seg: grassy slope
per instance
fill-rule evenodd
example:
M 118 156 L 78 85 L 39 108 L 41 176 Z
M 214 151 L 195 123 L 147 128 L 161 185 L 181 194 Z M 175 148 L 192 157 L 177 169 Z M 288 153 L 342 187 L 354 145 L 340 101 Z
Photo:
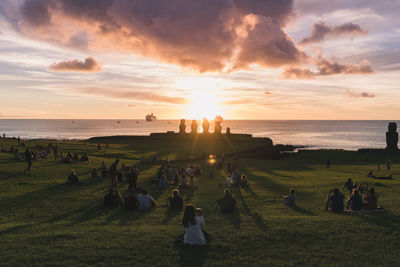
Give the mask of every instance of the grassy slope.
M 94 144 L 75 142 L 59 143 L 63 151 L 89 151 L 90 163 L 64 164 L 51 159 L 34 162 L 32 176 L 24 175 L 25 162 L 14 160 L 12 154 L 0 153 L 0 264 L 21 265 L 25 264 L 38 265 L 164 265 L 290 265 L 318 264 L 323 265 L 398 265 L 400 222 L 399 194 L 400 184 L 397 180 L 374 180 L 364 177 L 367 171 L 375 168 L 377 162 L 383 163 L 388 156 L 339 151 L 304 152 L 284 160 L 274 161 L 239 158 L 239 170 L 248 174 L 251 188 L 243 192 L 243 200 L 238 199 L 239 211 L 232 215 L 224 215 L 213 211 L 215 200 L 222 194 L 225 172 L 216 169 L 203 160 L 182 161 L 186 159 L 199 157 L 204 153 L 223 151 L 227 153 L 248 148 L 247 145 L 207 144 L 154 143 L 147 142 L 125 145 L 112 145 L 105 151 L 97 152 Z M 184 192 L 185 203 L 194 203 L 204 209 L 207 230 L 213 238 L 207 246 L 200 248 L 186 248 L 174 245 L 173 241 L 183 230 L 179 223 L 182 213 L 169 211 L 164 204 L 170 192 L 151 189 L 150 193 L 156 200 L 158 208 L 148 214 L 132 213 L 121 210 L 105 210 L 102 206 L 103 197 L 109 185 L 108 179 L 90 179 L 91 167 L 99 167 L 103 159 L 109 164 L 118 156 L 128 165 L 136 164 L 143 155 L 147 156 L 157 151 L 164 157 L 181 161 L 177 164 L 184 167 L 191 162 L 202 165 L 203 175 L 196 181 L 198 188 L 193 192 Z M 325 213 L 323 204 L 328 189 L 341 185 L 348 177 L 373 184 L 379 196 L 379 204 L 387 209 L 386 213 L 343 215 Z M 146 187 L 155 176 L 158 166 L 152 165 L 138 165 L 140 170 L 139 185 Z M 292 209 L 281 205 L 281 195 L 287 192 L 290 187 L 295 187 L 298 206 Z M 85 184 L 80 186 L 69 186 L 64 184 L 67 175 L 73 167 Z M 398 169 L 399 156 L 390 156 L 393 161 L 394 177 L 400 177 Z M 327 157 L 332 157 L 333 168 L 327 169 L 324 164 Z M 7 149 L 14 140 L 2 141 Z M 34 146 L 39 141 L 26 144 Z M 120 191 L 126 193 L 126 185 Z M 208 177 L 212 170 L 214 178 Z

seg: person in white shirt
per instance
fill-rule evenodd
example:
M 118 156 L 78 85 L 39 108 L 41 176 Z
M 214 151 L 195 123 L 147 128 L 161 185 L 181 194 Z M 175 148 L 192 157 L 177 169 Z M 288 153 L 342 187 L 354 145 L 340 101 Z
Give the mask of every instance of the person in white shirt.
M 155 207 L 155 203 L 153 198 L 149 195 L 147 194 L 147 190 L 145 189 L 143 189 L 142 194 L 139 194 L 138 198 L 139 206 L 139 210 L 142 211 L 148 211 Z
M 200 209 L 196 209 L 194 205 L 190 204 L 185 206 L 184 214 L 182 220 L 182 224 L 184 227 L 184 232 L 183 243 L 189 245 L 196 245 L 200 246 L 206 244 L 206 239 L 202 228 L 206 226 Z

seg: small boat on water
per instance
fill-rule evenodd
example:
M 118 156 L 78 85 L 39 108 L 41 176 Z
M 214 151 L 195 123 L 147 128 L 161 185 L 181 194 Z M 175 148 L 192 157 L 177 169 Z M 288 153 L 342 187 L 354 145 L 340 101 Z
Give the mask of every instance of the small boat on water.
M 117 121 L 117 123 L 122 123 L 119 121 Z
M 157 120 L 156 116 L 152 115 L 154 114 L 152 113 L 150 114 L 145 117 L 147 122 L 157 121 L 155 120 Z

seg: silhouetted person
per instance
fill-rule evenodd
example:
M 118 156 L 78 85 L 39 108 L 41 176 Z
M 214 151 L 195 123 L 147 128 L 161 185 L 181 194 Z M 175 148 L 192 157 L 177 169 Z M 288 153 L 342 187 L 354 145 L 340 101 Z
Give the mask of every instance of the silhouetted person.
M 172 191 L 172 197 L 169 198 L 169 202 L 170 208 L 175 209 L 179 209 L 180 211 L 183 207 L 183 199 L 179 193 L 180 192 L 176 189 Z
M 294 189 L 290 189 L 290 191 L 288 195 L 284 195 L 283 198 L 283 204 L 287 206 L 295 206 L 295 201 L 296 197 L 294 193 L 295 193 Z
M 354 189 L 352 193 L 352 194 L 347 201 L 346 206 L 347 209 L 352 209 L 350 210 L 356 211 L 361 210 L 363 207 L 363 203 L 362 198 L 359 193 L 358 189 Z
M 118 172 L 117 168 L 118 168 L 119 159 L 116 159 L 114 163 L 110 166 L 108 173 L 111 180 L 111 186 L 116 188 L 118 183 Z
M 203 134 L 208 134 L 209 132 L 209 123 L 207 119 L 205 118 L 203 118 L 202 129 L 203 127 Z
M 229 135 L 231 134 L 231 130 L 230 127 L 227 127 L 226 130 L 226 134 Z
M 347 178 L 349 179 L 344 183 L 343 188 L 345 188 L 351 192 L 354 188 L 355 186 L 351 178 Z
M 73 170 L 72 170 L 67 179 L 67 183 L 70 184 L 80 184 L 79 178 L 78 177 L 75 171 Z
M 223 196 L 216 201 L 216 208 L 219 207 L 223 213 L 233 213 L 236 207 L 236 201 L 231 195 L 228 189 L 225 189 L 224 194 Z
M 128 188 L 129 190 L 134 189 L 136 189 L 137 185 L 138 174 L 136 170 L 134 168 L 130 168 L 127 175 L 128 182 L 129 184 Z
M 134 190 L 132 189 L 129 194 L 125 197 L 124 201 L 124 205 L 125 209 L 130 210 L 137 210 L 139 206 L 139 202 L 137 197 L 134 193 Z
M 375 192 L 374 188 L 370 188 L 366 194 L 363 197 L 364 208 L 367 210 L 375 210 L 378 208 L 377 205 L 377 198 L 374 192 Z
M 204 219 L 201 213 L 201 209 L 196 209 L 194 205 L 190 204 L 186 205 L 182 219 L 182 225 L 184 229 L 183 243 L 190 245 L 206 245 L 206 238 L 202 229 L 205 225 Z
M 109 193 L 105 195 L 104 200 L 104 206 L 107 208 L 114 208 L 123 203 L 121 196 L 115 188 L 110 188 L 109 191 Z
M 333 191 L 333 195 L 328 198 L 326 202 L 326 210 L 330 210 L 329 209 L 334 212 L 343 212 L 344 210 L 344 203 L 343 205 L 344 195 L 341 193 L 340 193 L 339 189 L 335 188 Z
M 27 167 L 24 172 L 24 173 L 29 172 L 27 173 L 31 174 L 31 170 L 32 162 L 33 159 L 32 154 L 29 148 L 28 147 L 25 151 L 24 156 L 25 154 L 25 159 L 27 163 L 28 166 Z
M 331 160 L 329 157 L 326 162 L 326 167 L 329 168 L 330 168 L 331 164 Z
M 138 197 L 139 205 L 139 210 L 144 211 L 149 211 L 156 206 L 156 205 L 153 198 L 149 195 L 146 189 L 143 189 L 141 195 L 140 193 Z
M 96 168 L 94 168 L 92 169 L 92 173 L 91 177 L 94 178 L 98 178 L 98 176 Z

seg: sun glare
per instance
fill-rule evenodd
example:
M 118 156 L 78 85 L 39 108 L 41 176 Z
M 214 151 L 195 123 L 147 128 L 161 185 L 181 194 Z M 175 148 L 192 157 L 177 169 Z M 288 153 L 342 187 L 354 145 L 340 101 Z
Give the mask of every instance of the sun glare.
M 189 94 L 188 97 L 189 102 L 186 108 L 185 107 L 184 117 L 188 119 L 193 119 L 200 120 L 206 117 L 208 120 L 212 120 L 218 115 L 223 116 L 222 112 L 222 108 L 218 94 L 222 85 L 222 81 L 218 79 L 206 77 L 194 77 L 180 80 L 176 83 L 177 89 L 187 90 Z

